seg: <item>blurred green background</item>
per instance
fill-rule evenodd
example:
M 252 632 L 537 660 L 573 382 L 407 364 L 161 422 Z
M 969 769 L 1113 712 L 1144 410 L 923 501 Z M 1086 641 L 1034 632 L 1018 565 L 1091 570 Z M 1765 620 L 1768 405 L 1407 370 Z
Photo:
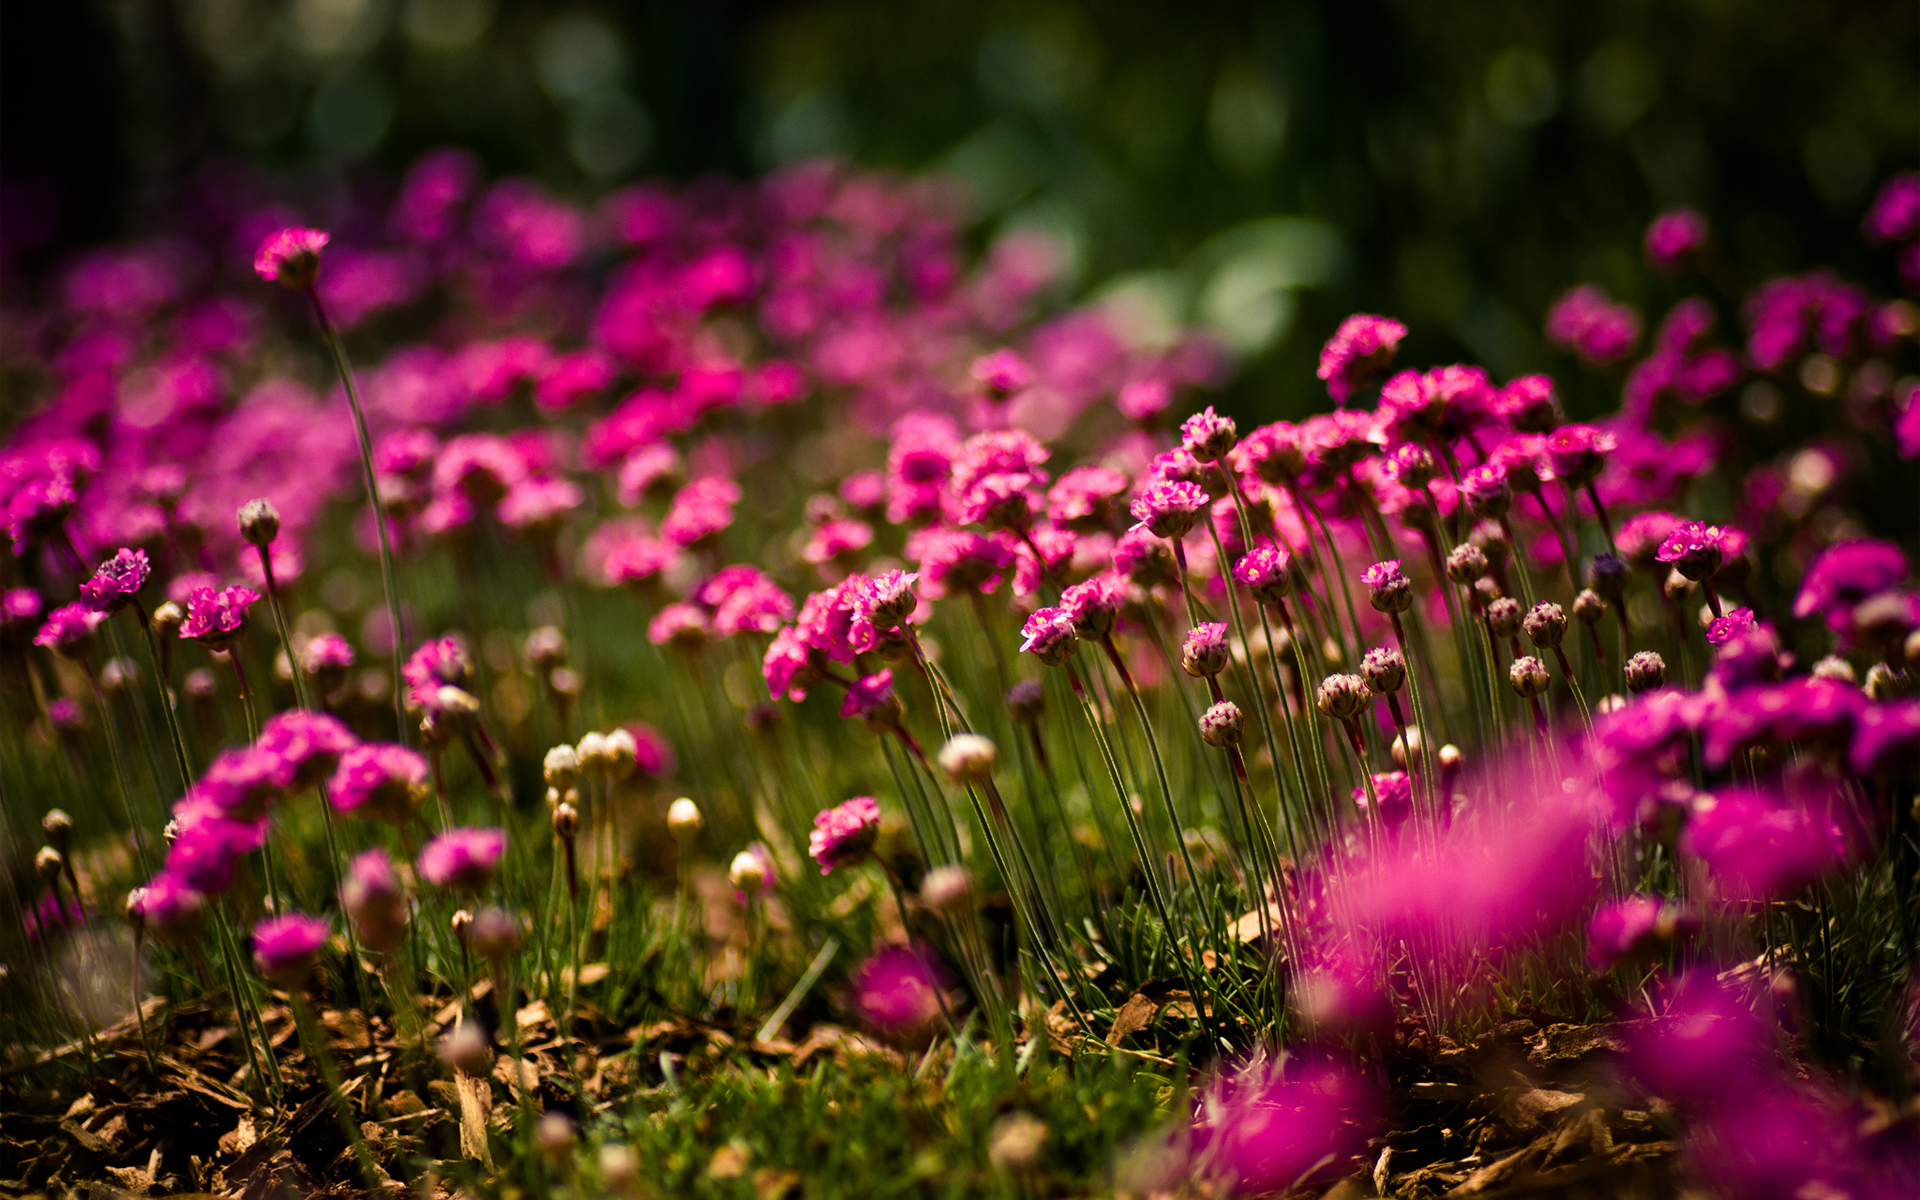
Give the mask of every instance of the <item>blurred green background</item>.
M 192 173 L 236 159 L 274 170 L 289 198 L 339 193 L 343 180 L 389 182 L 420 150 L 456 142 L 478 151 L 494 174 L 528 173 L 583 201 L 633 177 L 752 173 L 817 154 L 900 170 L 946 169 L 970 186 L 977 239 L 1025 224 L 1052 230 L 1070 251 L 1072 297 L 1114 295 L 1133 321 L 1209 323 L 1247 356 L 1236 407 L 1286 411 L 1325 401 L 1311 373 L 1319 342 L 1348 310 L 1389 311 L 1413 325 L 1409 360 L 1479 359 L 1498 373 L 1574 368 L 1542 345 L 1541 313 L 1564 286 L 1592 279 L 1656 317 L 1678 293 L 1642 268 L 1638 240 L 1650 215 L 1677 202 L 1703 209 L 1742 279 L 1824 263 L 1885 289 L 1891 264 L 1859 244 L 1857 221 L 1877 181 L 1920 160 L 1920 5 L 1799 0 L 1623 0 L 1590 4 L 1471 0 L 1242 4 L 885 2 L 612 4 L 511 0 L 9 0 L 0 9 L 0 148 L 14 242 L 33 241 L 43 263 L 78 243 L 158 229 Z M 1573 385 L 1596 403 L 1615 386 L 1597 378 Z

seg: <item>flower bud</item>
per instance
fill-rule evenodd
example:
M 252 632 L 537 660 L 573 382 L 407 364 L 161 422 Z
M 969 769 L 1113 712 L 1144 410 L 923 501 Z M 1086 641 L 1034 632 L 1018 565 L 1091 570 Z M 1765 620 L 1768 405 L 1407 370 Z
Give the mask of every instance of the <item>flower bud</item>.
M 1449 743 L 1441 747 L 1437 755 L 1440 766 L 1443 772 L 1455 772 L 1463 765 L 1464 757 L 1463 753 L 1457 745 Z
M 1546 693 L 1551 683 L 1551 678 L 1545 666 L 1538 658 L 1529 655 L 1516 658 L 1510 667 L 1509 676 L 1511 686 L 1521 697 L 1532 700 Z
M 525 940 L 525 926 L 521 918 L 498 907 L 488 907 L 474 915 L 464 932 L 464 939 L 474 952 L 496 964 L 518 951 Z
M 679 797 L 670 804 L 667 816 L 667 826 L 672 836 L 684 846 L 699 834 L 705 822 L 698 805 L 690 797 Z
M 616 727 L 605 735 L 607 751 L 607 769 L 611 777 L 616 780 L 625 779 L 633 773 L 637 762 L 638 752 L 637 741 L 630 731 L 622 727 Z
M 237 519 L 240 532 L 244 540 L 255 547 L 266 548 L 276 539 L 280 526 L 280 516 L 274 505 L 264 497 L 249 501 L 239 509 Z
M 1903 648 L 1904 656 L 1909 674 L 1920 674 L 1920 629 L 1916 629 L 1906 637 Z
M 1583 589 L 1573 600 L 1572 615 L 1584 625 L 1593 627 L 1603 618 L 1608 609 L 1607 602 L 1592 588 Z
M 959 733 L 950 738 L 937 755 L 937 763 L 956 782 L 963 784 L 977 784 L 989 781 L 997 765 L 997 746 L 989 739 L 976 733 Z
M 486 1032 L 478 1023 L 464 1018 L 441 1038 L 438 1049 L 439 1057 L 457 1070 L 469 1076 L 483 1079 L 490 1075 L 494 1066 L 495 1056 Z
M 1626 698 L 1616 693 L 1611 693 L 1600 698 L 1594 707 L 1595 715 L 1603 715 L 1621 711 L 1625 709 L 1628 703 Z
M 51 884 L 56 882 L 65 871 L 65 858 L 60 851 L 51 846 L 43 846 L 36 854 L 34 862 L 36 871 L 44 882 Z
M 1315 697 L 1318 708 L 1327 716 L 1344 721 L 1354 719 L 1368 707 L 1371 697 L 1365 682 L 1358 675 L 1337 673 L 1326 677 L 1317 688 Z
M 1381 647 L 1367 651 L 1362 660 L 1360 674 L 1370 691 L 1381 694 L 1395 693 L 1403 686 L 1406 674 L 1405 660 L 1397 648 Z
M 63 854 L 68 850 L 72 831 L 72 819 L 64 810 L 57 808 L 47 810 L 41 821 L 41 827 L 49 845 Z
M 759 894 L 768 884 L 767 863 L 761 855 L 751 850 L 743 850 L 734 857 L 729 868 L 729 882 L 734 889 L 750 898 Z
M 1567 625 L 1567 618 L 1563 609 L 1557 603 L 1542 601 L 1529 610 L 1523 619 L 1523 628 L 1534 645 L 1543 648 L 1557 647 L 1563 640 Z
M 1203 464 L 1216 462 L 1232 450 L 1238 441 L 1236 426 L 1232 418 L 1219 415 L 1211 407 L 1188 418 L 1182 425 L 1183 445 L 1195 461 Z
M 1513 558 L 1513 548 L 1505 529 L 1498 521 L 1485 520 L 1477 523 L 1469 533 L 1467 543 L 1477 548 L 1485 555 L 1491 571 L 1502 567 Z
M 1010 716 L 1016 721 L 1023 724 L 1038 720 L 1044 711 L 1045 700 L 1044 691 L 1039 682 L 1034 680 L 1023 680 L 1014 684 L 1008 691 L 1006 701 Z
M 464 940 L 474 920 L 474 914 L 469 910 L 462 909 L 454 911 L 449 920 L 449 928 L 456 938 Z
M 185 617 L 184 611 L 180 605 L 172 601 L 166 601 L 156 607 L 150 617 L 150 625 L 155 635 L 162 640 L 163 644 L 169 639 L 176 637 Z
M 1911 691 L 1907 677 L 1896 673 L 1884 662 L 1876 662 L 1869 667 L 1863 686 L 1864 693 L 1875 701 L 1883 703 L 1898 699 Z
M 1191 676 L 1210 679 L 1226 668 L 1231 656 L 1224 623 L 1202 623 L 1189 632 L 1183 645 L 1181 663 L 1182 669 Z
M 1625 677 L 1628 688 L 1637 696 L 1663 686 L 1667 677 L 1667 669 L 1663 657 L 1654 650 L 1636 652 L 1625 664 Z
M 1454 548 L 1446 559 L 1445 570 L 1450 580 L 1461 585 L 1471 584 L 1485 575 L 1489 568 L 1487 556 L 1480 548 L 1470 543 L 1462 543 Z
M 617 1143 L 609 1143 L 601 1146 L 598 1155 L 598 1166 L 601 1185 L 611 1195 L 625 1195 L 635 1188 L 638 1175 L 638 1159 L 630 1147 Z
M 1857 684 L 1858 678 L 1854 667 L 1848 660 L 1838 655 L 1828 654 L 1815 662 L 1810 669 L 1811 675 L 1816 678 L 1838 681 L 1851 685 Z
M 1597 553 L 1589 568 L 1589 579 L 1593 590 L 1606 599 L 1617 604 L 1623 600 L 1630 576 L 1630 567 L 1616 555 L 1609 552 Z
M 535 1127 L 534 1138 L 538 1153 L 551 1165 L 559 1166 L 569 1161 L 573 1153 L 577 1139 L 573 1121 L 564 1114 L 556 1111 L 549 1111 L 540 1118 Z
M 573 804 L 563 801 L 554 807 L 551 817 L 551 825 L 556 836 L 566 841 L 572 841 L 577 834 L 580 820 L 578 810 Z
M 564 790 L 575 786 L 579 778 L 581 762 L 578 752 L 573 745 L 563 744 L 548 750 L 543 761 L 544 778 L 549 787 Z
M 1027 1113 L 1015 1112 L 1001 1118 L 991 1130 L 988 1151 L 989 1162 L 997 1169 L 1017 1174 L 1031 1170 L 1037 1165 L 1049 1133 L 1046 1123 Z
M 589 732 L 580 739 L 576 751 L 579 770 L 584 774 L 598 774 L 603 772 L 610 763 L 611 752 L 604 735 L 598 732 Z
M 1433 458 L 1427 450 L 1415 443 L 1408 442 L 1395 449 L 1389 460 L 1389 465 L 1397 482 L 1409 489 L 1421 489 L 1431 482 L 1435 469 Z
M 1521 627 L 1523 616 L 1519 603 L 1510 597 L 1503 597 L 1492 600 L 1487 606 L 1486 615 L 1490 628 L 1496 637 L 1509 638 L 1517 635 Z
M 931 910 L 955 917 L 966 912 L 972 907 L 974 886 L 972 876 L 964 867 L 956 865 L 943 865 L 930 870 L 921 883 L 921 901 Z
M 1398 766 L 1405 770 L 1410 761 L 1417 760 L 1423 749 L 1423 736 L 1418 726 L 1410 726 L 1395 737 L 1390 747 L 1390 755 Z
M 529 632 L 523 648 L 528 662 L 538 672 L 545 672 L 562 664 L 566 657 L 566 643 L 562 631 L 553 626 L 543 626 Z
M 1671 569 L 1665 579 L 1663 585 L 1663 593 L 1668 601 L 1677 603 L 1683 601 L 1696 587 L 1696 583 L 1677 569 Z
M 1210 706 L 1199 718 L 1198 725 L 1203 741 L 1208 745 L 1224 749 L 1236 747 L 1241 743 L 1244 726 L 1244 716 L 1237 705 L 1231 701 L 1221 701 Z
M 139 679 L 138 667 L 132 660 L 122 657 L 113 657 L 101 668 L 99 676 L 102 690 L 109 695 L 120 695 Z
M 1362 583 L 1368 590 L 1370 603 L 1378 611 L 1385 613 L 1405 612 L 1412 604 L 1412 582 L 1402 571 L 1398 559 L 1373 564 L 1362 573 Z

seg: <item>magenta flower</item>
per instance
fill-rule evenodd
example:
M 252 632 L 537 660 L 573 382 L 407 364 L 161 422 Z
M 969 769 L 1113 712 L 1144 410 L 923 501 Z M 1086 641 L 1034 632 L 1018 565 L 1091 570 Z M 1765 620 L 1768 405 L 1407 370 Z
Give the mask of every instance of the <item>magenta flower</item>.
M 1543 375 L 1529 375 L 1516 378 L 1499 391 L 1492 404 L 1493 412 L 1519 433 L 1546 434 L 1556 427 L 1562 419 L 1560 404 L 1551 379 Z
M 1643 248 L 1647 261 L 1658 270 L 1668 273 L 1677 272 L 1689 258 L 1705 246 L 1708 236 L 1708 224 L 1704 217 L 1693 209 L 1681 207 L 1663 212 L 1650 223 L 1644 235 Z
M 253 930 L 255 961 L 261 975 L 276 987 L 290 992 L 303 988 L 317 959 L 318 953 L 330 935 L 330 926 L 326 920 L 301 914 L 290 914 L 261 921 Z
M 260 745 L 221 751 L 189 790 L 189 797 L 211 803 L 223 814 L 236 820 L 255 821 L 264 816 L 268 805 L 284 790 L 287 773 L 278 755 Z
M 1223 621 L 1199 624 L 1188 631 L 1182 647 L 1181 665 L 1187 674 L 1197 677 L 1212 677 L 1224 670 L 1231 656 L 1227 635 L 1227 626 Z
M 888 1037 L 913 1041 L 929 1032 L 942 1013 L 940 994 L 947 986 L 932 955 L 915 947 L 887 946 L 880 949 L 859 968 L 852 981 L 854 1005 L 863 1019 Z
M 506 833 L 502 828 L 454 828 L 432 839 L 422 850 L 416 863 L 419 874 L 437 887 L 476 893 L 485 889 L 493 879 L 506 845 Z
M 1111 572 L 1103 572 L 1062 591 L 1060 606 L 1081 636 L 1098 639 L 1107 635 L 1113 628 L 1125 597 L 1125 589 L 1120 577 Z
M 865 522 L 851 518 L 833 518 L 817 526 L 801 553 L 802 559 L 810 564 L 819 565 L 837 562 L 849 567 L 855 563 L 860 552 L 870 546 L 874 538 L 874 530 Z
M 723 476 L 709 476 L 690 482 L 676 494 L 661 525 L 661 534 L 667 541 L 688 549 L 700 548 L 713 543 L 734 521 L 734 507 L 742 497 L 738 485 Z
M 274 761 L 274 774 L 283 788 L 294 790 L 315 785 L 334 771 L 341 755 L 355 747 L 358 741 L 344 723 L 329 714 L 297 710 L 279 714 L 271 718 L 261 730 L 255 749 Z
M 550 537 L 557 534 L 567 515 L 581 505 L 585 497 L 578 485 L 561 478 L 528 478 L 517 482 L 498 503 L 496 515 L 504 526 L 535 537 Z
M 785 626 L 779 630 L 763 656 L 762 672 L 772 697 L 797 703 L 806 699 L 806 689 L 821 678 L 819 669 L 812 659 L 812 653 L 794 626 Z
M 106 614 L 92 609 L 86 603 L 76 602 L 57 608 L 51 613 L 34 638 L 34 644 L 49 648 L 66 657 L 77 659 L 85 658 L 92 649 L 97 628 L 106 618 Z
M 1004 396 L 1023 389 L 1033 383 L 1034 375 L 1032 367 L 1014 350 L 1002 348 L 974 360 L 970 369 L 971 377 L 994 393 Z
M 1317 371 L 1318 377 L 1327 383 L 1328 390 L 1337 403 L 1341 403 L 1387 368 L 1407 330 L 1403 324 L 1390 318 L 1364 314 L 1355 314 L 1347 318 L 1323 347 Z
M 1033 613 L 1024 624 L 1022 631 L 1023 639 L 1020 650 L 1034 655 L 1045 666 L 1059 666 L 1068 661 L 1077 645 L 1078 637 L 1074 622 L 1067 612 L 1057 607 L 1044 607 Z
M 1050 458 L 1048 449 L 1022 430 L 1002 430 L 977 434 L 965 442 L 953 464 L 951 487 L 962 506 L 964 522 L 985 521 L 991 515 L 1018 516 L 1005 510 L 1024 501 L 1025 494 L 1045 487 L 1050 476 L 1040 467 Z M 1000 526 L 1016 527 L 1016 520 L 1001 520 Z
M 1193 1132 L 1197 1146 L 1214 1162 L 1236 1194 L 1272 1194 L 1301 1185 L 1311 1186 L 1351 1173 L 1380 1119 L 1379 1102 L 1372 1090 L 1355 1072 L 1330 1064 L 1303 1067 L 1287 1059 L 1282 1064 L 1253 1067 L 1213 1083 Z
M 211 648 L 222 649 L 231 644 L 244 629 L 247 609 L 261 599 L 261 595 L 245 585 L 235 585 L 217 589 L 210 587 L 196 587 L 188 597 L 186 617 L 180 628 L 179 637 L 198 641 Z
M 1679 906 L 1652 896 L 1636 894 L 1603 905 L 1597 909 L 1588 926 L 1588 961 L 1594 972 L 1603 973 L 1623 959 L 1637 959 L 1695 931 L 1700 926 L 1697 916 Z
M 756 567 L 736 564 L 723 568 L 696 589 L 695 600 L 713 611 L 713 631 L 722 638 L 750 632 L 770 635 L 794 617 L 794 606 L 791 598 Z
M 682 554 L 678 545 L 641 533 L 634 532 L 621 535 L 600 559 L 600 577 L 607 585 L 642 589 L 654 583 L 680 561 Z
M 1672 564 L 1687 578 L 1697 581 L 1710 578 L 1719 568 L 1723 560 L 1720 528 L 1698 521 L 1686 521 L 1674 528 L 1655 553 L 1655 561 Z
M 1269 604 L 1283 601 L 1292 588 L 1292 555 L 1286 550 L 1276 545 L 1266 544 L 1254 547 L 1234 564 L 1233 577 L 1250 591 L 1257 601 Z
M 1165 379 L 1147 378 L 1132 381 L 1122 386 L 1117 395 L 1115 404 L 1121 415 L 1132 421 L 1143 423 L 1150 422 L 1170 406 L 1172 398 L 1172 387 Z
M 901 706 L 892 686 L 892 674 L 889 668 L 858 679 L 848 686 L 839 714 L 842 718 L 864 720 L 872 727 L 887 728 L 898 723 Z
M 1006 570 L 1017 563 L 1014 539 L 1004 532 L 982 533 L 977 531 L 935 528 L 923 531 L 908 544 L 908 557 L 917 557 L 920 568 L 919 574 L 924 594 L 934 600 L 952 593 L 977 591 L 988 595 L 996 590 L 1004 578 Z
M 891 632 L 899 628 L 912 616 L 919 603 L 912 590 L 918 575 L 894 569 L 875 577 L 863 577 L 856 590 L 855 601 L 855 622 L 869 626 L 878 633 Z
M 647 630 L 648 641 L 657 646 L 670 647 L 685 652 L 696 651 L 704 646 L 712 630 L 711 619 L 705 609 L 696 604 L 685 602 L 675 602 L 665 606 L 650 620 Z
M 1182 425 L 1182 446 L 1198 463 L 1213 463 L 1228 454 L 1238 442 L 1237 429 L 1232 418 L 1219 415 L 1210 407 L 1189 417 Z
M 1871 776 L 1901 773 L 1911 774 L 1920 768 L 1920 699 L 1866 707 L 1859 716 L 1849 754 L 1849 763 L 1857 774 Z
M 410 656 L 402 668 L 402 677 L 408 688 L 407 703 L 413 707 L 433 707 L 440 689 L 447 686 L 464 687 L 473 676 L 473 661 L 463 638 L 456 633 L 423 642 Z
M 1905 172 L 1889 178 L 1876 196 L 1863 222 L 1863 232 L 1870 241 L 1879 243 L 1908 241 L 1920 233 L 1920 173 Z
M 1080 466 L 1067 472 L 1048 490 L 1046 504 L 1050 519 L 1061 527 L 1078 531 L 1097 531 L 1110 529 L 1114 523 L 1116 501 L 1127 490 L 1127 475 L 1118 469 L 1102 466 Z
M 82 584 L 80 590 L 81 599 L 93 610 L 111 615 L 118 612 L 132 602 L 151 572 L 148 557 L 144 550 L 123 547 L 117 551 L 114 557 L 101 564 L 93 577 Z
M 177 875 L 169 871 L 164 871 L 137 892 L 130 905 L 132 912 L 137 915 L 146 933 L 163 944 L 187 945 L 198 932 L 205 915 L 206 906 L 205 895 L 189 886 Z
M 824 876 L 836 867 L 855 864 L 864 858 L 877 839 L 879 827 L 879 807 L 872 797 L 856 797 L 816 815 L 809 842 L 809 853 L 820 865 Z
M 1806 805 L 1744 789 L 1731 789 L 1703 797 L 1695 803 L 1682 842 L 1683 848 L 1706 864 L 1724 895 L 1746 899 L 1780 898 L 1843 865 L 1848 849 L 1840 828 L 1815 805 Z
M 1729 611 L 1723 616 L 1712 620 L 1705 631 L 1705 639 L 1709 645 L 1717 647 L 1724 645 L 1754 627 L 1755 617 L 1752 609 L 1744 606 Z
M 1604 365 L 1625 357 L 1638 337 L 1641 325 L 1638 314 L 1626 305 L 1612 303 L 1604 290 L 1588 283 L 1575 288 L 1560 297 L 1548 312 L 1544 331 L 1549 342 L 1562 349 L 1577 353 L 1582 360 L 1593 365 Z
M 1891 542 L 1858 540 L 1836 544 L 1825 549 L 1807 570 L 1793 604 L 1793 616 L 1803 619 L 1820 612 L 1830 628 L 1838 631 L 1851 628 L 1851 612 L 1866 598 L 1894 587 L 1908 575 L 1909 565 L 1905 553 Z
M 34 626 L 44 609 L 44 600 L 38 591 L 29 587 L 17 587 L 0 592 L 0 629 L 11 636 L 15 635 L 23 637 L 26 630 Z
M 1372 780 L 1379 802 L 1379 818 L 1388 829 L 1398 828 L 1413 813 L 1413 794 L 1411 777 L 1404 771 L 1373 773 Z M 1371 806 L 1365 785 L 1352 789 L 1351 797 L 1357 808 L 1363 812 Z
M 1680 517 L 1662 510 L 1653 510 L 1633 515 L 1623 522 L 1618 532 L 1616 543 L 1620 554 L 1626 561 L 1641 570 L 1651 570 L 1658 561 L 1657 554 L 1666 540 L 1681 524 Z
M 255 273 L 263 280 L 298 290 L 312 289 L 316 281 L 320 265 L 321 252 L 330 240 L 329 234 L 322 230 L 300 227 L 286 227 L 269 234 L 259 246 L 254 262 Z
M 301 655 L 301 666 L 309 675 L 343 679 L 345 671 L 351 668 L 355 660 L 353 648 L 343 637 L 335 633 L 320 633 L 311 638 L 303 649 Z
M 1546 438 L 1545 455 L 1555 477 L 1574 487 L 1583 487 L 1598 477 L 1606 463 L 1606 456 L 1616 448 L 1617 442 L 1613 434 L 1591 425 L 1572 424 L 1559 427 Z
M 405 888 L 387 852 L 376 847 L 354 857 L 341 887 L 341 904 L 351 920 L 360 942 L 375 953 L 390 953 L 398 948 L 404 936 L 409 917 Z
M 1137 523 L 1133 528 L 1143 528 L 1159 537 L 1177 541 L 1188 533 L 1198 521 L 1199 514 L 1211 503 L 1206 491 L 1191 482 L 1175 480 L 1155 483 L 1142 495 L 1133 500 L 1130 510 Z
M 397 825 L 404 823 L 413 810 L 417 794 L 425 787 L 431 769 L 424 756 L 403 746 L 385 743 L 363 743 L 347 749 L 341 753 L 329 785 L 328 798 L 337 810 L 386 820 Z

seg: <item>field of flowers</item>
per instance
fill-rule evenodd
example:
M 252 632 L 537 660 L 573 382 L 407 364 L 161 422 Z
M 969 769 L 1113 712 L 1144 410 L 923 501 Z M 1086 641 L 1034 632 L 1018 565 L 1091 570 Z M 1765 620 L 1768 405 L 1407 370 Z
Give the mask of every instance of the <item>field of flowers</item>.
M 1573 421 L 1552 378 L 1396 360 L 1407 327 L 1386 315 L 1352 315 L 1321 352 L 1324 412 L 1247 429 L 1208 404 L 1234 363 L 1204 332 L 1133 341 L 1103 307 L 1058 305 L 1059 247 L 1034 234 L 969 247 L 947 186 L 812 162 L 752 182 L 632 187 L 583 210 L 448 150 L 418 160 L 390 205 L 348 207 L 325 232 L 278 208 L 200 217 L 193 234 L 94 251 L 0 323 L 10 417 L 0 447 L 0 805 L 6 887 L 0 891 L 0 1191 L 56 1195 L 848 1195 L 1909 1197 L 1920 1193 L 1920 604 L 1911 555 L 1920 549 L 1920 307 L 1818 271 L 1742 284 L 1701 213 L 1669 210 L 1646 228 L 1645 257 L 1684 296 L 1651 326 L 1592 284 L 1568 289 L 1546 317 L 1549 341 L 1621 382 L 1617 409 Z M 1920 175 L 1886 181 L 1862 232 L 1920 292 Z

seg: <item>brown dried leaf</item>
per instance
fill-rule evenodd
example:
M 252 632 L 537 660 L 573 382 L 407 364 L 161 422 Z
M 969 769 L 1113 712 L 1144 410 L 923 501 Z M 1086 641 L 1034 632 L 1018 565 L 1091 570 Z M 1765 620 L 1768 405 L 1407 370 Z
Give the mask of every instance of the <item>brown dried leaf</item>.
M 1159 1012 L 1159 1004 L 1136 991 L 1118 1010 L 1106 1040 L 1108 1046 L 1118 1046 L 1121 1040 L 1149 1026 Z

